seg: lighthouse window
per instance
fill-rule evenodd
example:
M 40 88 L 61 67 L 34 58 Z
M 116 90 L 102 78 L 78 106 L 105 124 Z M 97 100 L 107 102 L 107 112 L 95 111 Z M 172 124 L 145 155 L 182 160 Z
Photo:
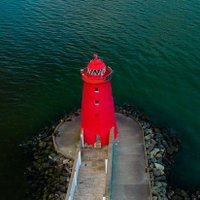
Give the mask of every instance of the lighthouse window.
M 99 105 L 99 100 L 95 100 L 95 105 Z
M 99 91 L 98 87 L 97 89 L 96 87 L 94 90 L 95 93 L 98 93 Z

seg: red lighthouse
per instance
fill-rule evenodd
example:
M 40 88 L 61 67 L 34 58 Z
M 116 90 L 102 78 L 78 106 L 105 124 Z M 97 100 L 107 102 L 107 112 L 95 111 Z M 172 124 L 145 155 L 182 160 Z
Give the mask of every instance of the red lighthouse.
M 111 128 L 114 128 L 114 136 L 116 139 L 117 135 L 116 119 L 115 116 L 114 105 L 110 80 L 111 78 L 112 70 L 110 67 L 106 66 L 104 62 L 95 55 L 94 54 L 94 59 L 89 62 L 86 68 L 81 70 L 81 74 L 83 82 L 82 104 L 81 119 L 81 127 L 83 132 L 84 142 L 86 144 L 93 145 L 97 142 L 99 142 L 103 145 L 107 145 L 109 141 L 109 135 Z

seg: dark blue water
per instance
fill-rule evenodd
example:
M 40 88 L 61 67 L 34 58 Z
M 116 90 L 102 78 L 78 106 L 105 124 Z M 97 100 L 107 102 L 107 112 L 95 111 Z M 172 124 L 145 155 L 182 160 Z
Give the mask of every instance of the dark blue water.
M 24 199 L 26 185 L 23 174 L 26 164 L 26 160 L 18 148 L 19 144 L 36 134 L 38 129 L 53 119 L 59 114 L 80 107 L 82 83 L 80 77 L 79 71 L 92 57 L 93 53 L 97 53 L 115 72 L 112 82 L 114 98 L 116 103 L 128 102 L 134 104 L 150 116 L 153 121 L 162 125 L 168 126 L 182 139 L 183 147 L 176 159 L 176 164 L 172 176 L 176 184 L 193 187 L 200 184 L 200 115 L 200 26 L 200 0 L 194 0 L 188 1 L 184 0 L 152 1 L 147 0 L 101 1 L 88 0 L 84 1 L 50 0 L 0 0 L 0 7 L 0 150 L 0 182 L 1 200 Z

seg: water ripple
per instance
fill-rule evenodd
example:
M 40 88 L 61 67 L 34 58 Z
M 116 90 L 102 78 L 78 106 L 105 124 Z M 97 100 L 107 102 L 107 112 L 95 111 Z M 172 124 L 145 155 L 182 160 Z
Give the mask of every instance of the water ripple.
M 185 150 L 180 156 L 179 163 L 175 172 L 181 177 L 185 177 L 182 183 L 193 185 L 199 183 L 200 159 L 194 156 L 198 145 L 197 134 L 200 128 L 198 115 L 200 82 L 199 76 L 200 56 L 200 4 L 199 0 L 183 1 L 174 0 L 162 1 L 137 0 L 111 1 L 82 1 L 76 0 L 72 1 L 60 0 L 55 1 L 29 0 L 1 0 L 0 5 L 0 107 L 1 112 L 0 123 L 2 139 L 8 141 L 11 137 L 16 146 L 20 141 L 19 137 L 26 138 L 28 133 L 32 134 L 35 129 L 44 121 L 65 110 L 70 110 L 75 106 L 80 105 L 81 93 L 81 82 L 79 70 L 87 65 L 88 61 L 94 53 L 98 53 L 115 71 L 113 78 L 113 86 L 116 102 L 125 101 L 134 102 L 152 116 L 154 120 L 165 123 L 177 130 L 185 146 L 191 150 L 187 154 L 192 156 L 185 159 Z M 22 194 L 17 193 L 18 189 L 15 185 L 20 185 L 16 180 L 12 186 L 6 188 L 13 188 L 16 199 L 23 199 Z M 11 149 L 1 142 L 1 152 L 5 151 L 11 154 Z M 188 163 L 194 163 L 196 167 L 194 168 L 195 174 L 189 170 Z M 10 191 L 5 190 L 4 199 L 13 199 L 13 195 L 9 198 Z M 14 162 L 16 169 L 21 169 L 21 161 L 17 160 Z M 13 170 L 7 166 L 2 171 L 11 173 Z M 15 179 L 20 180 L 16 172 Z M 189 172 L 183 175 L 185 171 Z

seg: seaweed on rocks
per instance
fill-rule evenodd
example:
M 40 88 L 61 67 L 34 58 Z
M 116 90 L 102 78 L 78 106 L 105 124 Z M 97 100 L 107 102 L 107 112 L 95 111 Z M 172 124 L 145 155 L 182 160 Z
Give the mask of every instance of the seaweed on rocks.
M 56 152 L 53 145 L 52 136 L 55 126 L 51 128 L 45 127 L 39 134 L 30 140 L 25 144 L 20 145 L 25 154 L 31 159 L 31 164 L 27 168 L 25 174 L 27 178 L 27 181 L 29 185 L 29 190 L 27 194 L 27 199 L 42 200 L 64 200 L 65 198 L 73 165 L 73 160 L 65 158 L 60 154 Z

